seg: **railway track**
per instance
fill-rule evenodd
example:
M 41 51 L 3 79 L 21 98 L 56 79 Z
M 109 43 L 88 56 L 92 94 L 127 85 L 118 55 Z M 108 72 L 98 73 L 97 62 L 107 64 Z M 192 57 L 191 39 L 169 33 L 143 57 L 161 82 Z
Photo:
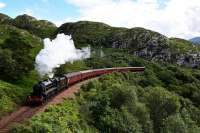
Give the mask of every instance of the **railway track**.
M 6 133 L 10 130 L 9 129 L 11 126 L 12 125 L 16 123 L 19 123 L 33 116 L 34 113 L 35 115 L 35 112 L 41 107 L 34 107 L 34 108 L 26 106 L 22 106 L 24 107 L 19 108 L 19 110 L 16 110 L 18 111 L 12 113 L 8 116 L 3 117 L 0 122 L 0 133 Z
M 69 98 L 73 98 L 75 93 L 78 92 L 81 86 L 82 85 L 90 81 L 95 79 L 88 79 L 90 80 L 83 81 L 72 86 L 55 96 L 51 99 L 45 104 L 40 106 L 35 107 L 23 106 L 18 109 L 18 110 L 8 115 L 1 118 L 0 123 L 0 133 L 8 133 L 10 128 L 15 124 L 17 123 L 21 123 L 30 118 L 36 114 L 41 113 L 39 112 L 44 112 L 46 108 L 48 108 L 49 105 L 55 105 L 62 102 L 64 99 Z

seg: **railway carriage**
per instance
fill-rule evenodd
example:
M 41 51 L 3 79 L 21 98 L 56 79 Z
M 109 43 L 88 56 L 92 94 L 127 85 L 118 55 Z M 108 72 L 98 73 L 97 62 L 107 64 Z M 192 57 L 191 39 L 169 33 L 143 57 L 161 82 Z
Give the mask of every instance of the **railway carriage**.
M 64 75 L 66 79 L 67 86 L 73 85 L 74 84 L 80 81 L 81 81 L 81 73 L 79 72 L 74 72 L 72 73 L 66 74 Z

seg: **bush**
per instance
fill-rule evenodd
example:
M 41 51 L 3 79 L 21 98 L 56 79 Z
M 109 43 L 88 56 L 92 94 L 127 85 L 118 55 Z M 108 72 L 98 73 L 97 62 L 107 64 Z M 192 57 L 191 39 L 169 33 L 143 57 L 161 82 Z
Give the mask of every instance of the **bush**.
M 77 105 L 75 102 L 68 100 L 65 101 L 65 102 L 59 105 L 54 106 L 50 106 L 45 112 L 45 113 L 40 114 L 32 118 L 27 122 L 26 121 L 25 125 L 17 125 L 17 126 L 13 128 L 11 132 L 16 133 L 26 132 L 29 133 L 39 133 L 43 132 L 45 133 L 49 132 L 68 133 L 78 133 L 88 131 L 96 131 L 91 128 L 88 127 L 87 124 L 80 124 L 83 122 L 80 117 L 78 110 Z
M 0 78 L 4 80 L 12 82 L 18 80 L 23 76 L 30 72 L 30 71 L 34 69 L 34 67 L 35 57 L 41 48 L 41 45 L 39 41 L 33 40 L 32 41 L 33 37 L 27 33 L 28 35 L 25 37 L 21 36 L 19 32 L 14 31 L 10 33 L 10 38 L 6 39 L 2 45 L 1 43 L 0 54 Z
M 162 120 L 168 117 L 169 116 L 174 114 L 178 112 L 180 107 L 180 105 L 178 97 L 172 93 L 169 92 L 163 88 L 155 87 L 157 88 L 152 88 L 148 90 L 145 94 L 146 103 L 150 110 L 151 118 L 153 120 L 154 126 L 154 131 L 157 133 L 159 133 L 162 124 Z
M 163 121 L 163 125 L 164 125 L 161 130 L 161 133 L 189 133 L 188 128 L 187 130 L 187 126 L 182 118 L 178 115 L 173 115 L 168 117 Z
M 0 116 L 2 116 L 7 113 L 13 111 L 14 107 L 14 103 L 13 102 L 9 97 L 5 95 L 6 96 L 2 96 L 0 99 Z

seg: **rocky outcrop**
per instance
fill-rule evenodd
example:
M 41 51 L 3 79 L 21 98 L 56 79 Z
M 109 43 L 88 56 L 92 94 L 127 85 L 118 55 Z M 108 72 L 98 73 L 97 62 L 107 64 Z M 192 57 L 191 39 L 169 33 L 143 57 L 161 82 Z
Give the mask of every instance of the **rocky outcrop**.
M 154 60 L 169 60 L 170 56 L 169 47 L 168 38 L 156 32 L 151 31 L 146 29 L 140 28 L 132 28 L 134 29 L 130 29 L 122 33 L 117 33 L 108 39 L 108 42 L 113 45 L 111 46 L 114 48 L 120 48 L 131 49 L 131 50 L 133 54 L 138 56 L 143 57 Z

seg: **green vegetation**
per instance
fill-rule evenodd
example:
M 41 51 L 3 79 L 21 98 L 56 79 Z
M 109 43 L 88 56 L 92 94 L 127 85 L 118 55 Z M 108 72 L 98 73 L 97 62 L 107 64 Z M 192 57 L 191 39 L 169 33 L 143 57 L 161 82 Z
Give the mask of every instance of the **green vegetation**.
M 196 52 L 200 50 L 200 47 L 198 46 L 194 46 L 192 43 L 192 42 L 182 39 L 176 38 L 170 38 L 170 48 L 172 52 L 173 50 L 173 53 L 180 54 L 185 54 L 189 52 L 192 53 Z
M 34 84 L 39 80 L 38 75 L 35 71 L 34 68 L 35 61 L 35 57 L 42 47 L 42 43 L 41 39 L 35 36 L 24 30 L 15 27 L 10 25 L 0 25 L 0 80 L 0 117 L 5 114 L 14 110 L 20 105 L 24 104 L 25 100 L 27 96 L 30 92 L 32 88 L 33 84 Z
M 94 46 L 102 46 L 102 44 L 105 44 L 106 39 L 112 32 L 116 31 L 116 32 L 120 31 L 124 31 L 127 29 L 123 28 L 114 28 L 109 26 L 109 25 L 103 23 L 93 22 L 85 21 L 81 21 L 74 24 L 75 23 L 68 23 L 64 24 L 60 27 L 57 30 L 55 35 L 56 35 L 61 32 L 62 33 L 64 33 L 68 35 L 72 35 L 72 37 L 74 41 L 76 46 L 83 46 L 89 44 L 93 45 Z
M 26 15 L 19 15 L 21 16 L 17 16 L 13 21 L 13 25 L 19 28 L 24 29 L 37 36 L 41 38 L 47 38 L 51 37 L 53 33 L 54 33 L 57 28 L 54 24 L 48 21 L 44 20 L 38 20 L 30 16 Z
M 20 125 L 19 125 L 12 129 L 12 132 L 19 133 L 17 132 L 22 133 L 24 132 L 29 133 L 38 133 L 42 132 L 46 133 L 48 132 L 71 133 L 80 132 L 84 133 L 89 132 L 95 133 L 96 131 L 96 129 L 88 126 L 81 117 L 79 113 L 78 106 L 76 102 L 77 101 L 73 101 L 69 100 L 61 104 L 55 107 L 56 106 L 52 106 L 48 108 L 45 112 L 46 112 L 46 114 L 42 114 L 35 117 L 26 123 L 27 124 L 26 126 Z M 52 124 L 48 124 L 46 123 L 47 121 Z
M 8 35 L 10 36 L 8 38 L 4 40 L 2 44 L 0 44 L 0 79 L 2 79 L 8 81 L 14 81 L 18 79 L 18 80 L 23 76 L 35 68 L 34 67 L 35 57 L 39 51 L 42 47 L 42 44 L 40 40 L 36 37 L 24 31 L 25 32 L 21 33 L 22 31 L 17 29 L 18 30 L 9 31 Z M 20 34 L 24 34 L 23 36 Z
M 164 49 L 169 51 L 170 53 L 175 54 L 182 54 L 196 52 L 199 50 L 199 47 L 194 45 L 190 42 L 186 40 L 177 38 L 168 38 L 161 34 L 150 30 L 139 27 L 136 27 L 131 29 L 115 27 L 112 27 L 106 24 L 97 22 L 83 21 L 78 21 L 80 22 L 70 23 L 66 23 L 57 29 L 54 36 L 58 34 L 59 33 L 64 33 L 68 35 L 72 35 L 72 37 L 75 42 L 76 46 L 84 46 L 89 44 L 93 46 L 98 47 L 96 46 L 102 47 L 102 46 L 110 48 L 118 48 L 122 49 L 127 48 L 130 50 L 135 50 L 139 51 L 146 48 L 151 51 L 154 52 L 158 52 Z
M 55 75 L 58 76 L 63 75 L 61 74 L 72 72 L 76 72 L 82 70 L 88 70 L 89 68 L 84 61 L 78 60 L 80 61 L 75 61 L 72 63 L 67 63 L 60 66 L 60 67 L 55 69 Z
M 80 22 L 72 23 L 66 23 L 57 29 L 56 34 L 60 33 L 64 33 L 68 35 L 72 35 L 72 37 L 75 42 L 76 46 L 84 46 L 85 44 L 89 44 L 96 47 L 97 46 L 102 46 L 111 48 L 113 44 L 113 43 L 117 42 L 119 46 L 117 48 L 119 47 L 124 48 L 137 48 L 142 47 L 140 44 L 143 44 L 143 47 L 148 45 L 148 42 L 155 38 L 158 38 L 158 42 L 161 43 L 166 43 L 167 40 L 166 40 L 164 36 L 156 32 L 142 28 L 137 27 L 137 28 L 128 29 L 126 28 L 112 27 L 106 24 L 97 22 L 83 21 L 78 21 Z M 123 46 L 123 45 L 127 45 L 128 46 Z
M 123 52 L 118 51 L 101 58 L 94 57 L 85 61 L 85 63 L 78 63 L 74 65 L 81 64 L 80 66 L 85 66 L 85 64 L 90 68 L 94 68 L 118 66 L 146 66 L 146 69 L 144 73 L 113 73 L 115 74 L 101 76 L 98 80 L 94 80 L 83 86 L 80 92 L 77 94 L 75 99 L 67 100 L 62 104 L 50 107 L 48 110 L 34 117 L 30 120 L 22 125 L 18 125 L 11 131 L 16 132 L 28 132 L 32 133 L 47 132 L 89 132 L 87 133 L 99 132 L 112 133 L 110 132 L 121 133 L 178 133 L 176 132 L 185 133 L 197 133 L 200 129 L 200 110 L 199 106 L 200 102 L 199 98 L 200 96 L 200 70 L 184 68 L 169 64 L 165 64 L 147 61 L 140 58 L 131 56 Z M 70 121 L 70 126 L 68 125 Z
M 27 31 L 34 35 L 35 35 L 43 39 L 45 38 L 49 38 L 53 35 L 57 28 L 54 24 L 46 20 L 38 20 L 35 18 L 25 14 L 24 15 L 20 15 L 13 19 L 10 17 L 4 14 L 0 13 L 0 24 L 11 26 L 11 27 L 14 26 Z
M 24 103 L 24 102 L 26 98 L 25 96 L 30 93 L 30 88 L 29 90 L 15 85 L 10 84 L 0 80 L 0 117 L 1 117 L 7 113 L 12 111 L 19 105 L 23 103 Z
M 12 22 L 12 18 L 11 18 L 8 16 L 4 14 L 0 13 L 0 24 L 11 24 Z

